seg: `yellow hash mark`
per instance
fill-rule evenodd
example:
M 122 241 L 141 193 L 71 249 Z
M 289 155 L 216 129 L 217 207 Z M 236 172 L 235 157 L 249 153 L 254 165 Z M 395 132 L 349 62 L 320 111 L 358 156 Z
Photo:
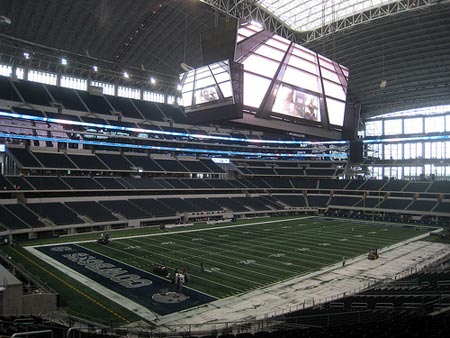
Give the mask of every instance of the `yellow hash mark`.
M 12 247 L 11 248 L 11 249 L 24 258 L 44 271 L 57 280 L 73 290 L 78 293 L 92 302 L 105 310 L 118 318 L 128 323 L 130 323 L 130 321 L 101 303 L 96 300 L 82 291 L 62 279 L 44 267 L 33 260 Z

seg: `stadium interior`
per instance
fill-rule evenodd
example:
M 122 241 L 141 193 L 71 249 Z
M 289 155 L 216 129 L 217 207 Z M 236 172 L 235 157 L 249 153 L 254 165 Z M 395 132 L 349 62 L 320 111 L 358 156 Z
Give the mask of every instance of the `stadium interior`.
M 450 1 L 446 0 L 221 0 L 45 1 L 3 0 L 0 9 L 0 337 L 216 337 L 227 338 L 338 337 L 442 337 L 450 326 Z

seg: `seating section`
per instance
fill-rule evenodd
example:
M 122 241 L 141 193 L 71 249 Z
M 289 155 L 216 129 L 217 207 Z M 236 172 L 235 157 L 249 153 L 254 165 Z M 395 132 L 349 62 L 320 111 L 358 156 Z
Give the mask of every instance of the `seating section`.
M 402 210 L 406 208 L 411 202 L 411 199 L 397 198 L 387 198 L 380 203 L 378 207 L 381 209 L 389 209 Z
M 286 205 L 288 207 L 303 208 L 307 206 L 306 203 L 305 198 L 301 195 L 273 195 L 273 198 L 278 201 L 278 203 L 282 205 Z
M 80 202 L 67 202 L 65 203 L 69 208 L 73 210 L 78 214 L 82 216 L 88 217 L 90 219 L 94 222 L 102 222 L 115 221 L 119 220 L 111 212 L 100 204 L 94 201 L 82 201 Z
M 114 214 L 120 214 L 123 218 L 128 219 L 139 219 L 150 218 L 151 214 L 136 206 L 126 200 L 113 200 L 109 201 L 100 201 L 99 203 L 107 209 Z
M 88 110 L 78 96 L 76 90 L 61 87 L 53 86 L 46 86 L 54 100 L 53 102 L 60 104 L 65 108 L 71 110 L 84 112 Z
M 161 202 L 160 203 L 157 199 L 149 198 L 147 199 L 134 199 L 130 200 L 131 203 L 136 206 L 150 214 L 154 217 L 167 217 L 176 215 L 176 211 L 175 211 L 171 209 Z
M 361 200 L 361 197 L 349 196 L 333 196 L 330 201 L 329 204 L 331 206 L 345 206 L 349 207 L 353 206 Z
M 57 225 L 62 225 L 81 224 L 85 222 L 78 217 L 76 213 L 71 210 L 61 203 L 53 203 L 45 203 L 27 204 L 28 209 L 29 208 L 38 215 L 42 218 L 48 219 Z
M 14 230 L 19 229 L 26 229 L 31 227 L 26 223 L 17 215 L 8 210 L 9 209 L 0 205 L 0 226 L 2 226 L 4 231 L 5 230 L 10 229 Z

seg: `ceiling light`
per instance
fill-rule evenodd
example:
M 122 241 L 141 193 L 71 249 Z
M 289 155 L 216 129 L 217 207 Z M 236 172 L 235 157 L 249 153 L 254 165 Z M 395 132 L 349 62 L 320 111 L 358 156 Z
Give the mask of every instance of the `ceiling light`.
M 123 72 L 123 74 L 124 78 L 128 79 L 130 77 L 128 73 L 129 72 L 124 71 L 126 72 Z
M 92 67 L 94 72 L 97 72 L 98 71 L 98 67 L 95 65 Z
M 156 79 L 152 77 L 150 79 L 151 84 L 155 84 L 156 83 Z
M 61 64 L 63 65 L 67 65 L 67 59 L 65 58 L 61 58 Z
M 30 54 L 27 52 L 23 52 L 23 54 L 24 58 L 28 60 L 30 58 Z

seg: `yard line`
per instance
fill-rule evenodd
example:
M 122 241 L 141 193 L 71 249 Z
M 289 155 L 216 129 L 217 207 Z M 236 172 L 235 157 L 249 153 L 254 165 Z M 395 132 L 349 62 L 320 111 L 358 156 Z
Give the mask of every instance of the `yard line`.
M 226 266 L 235 270 L 242 270 L 248 273 L 250 270 L 247 265 L 245 269 L 235 265 L 231 265 L 208 257 L 206 256 L 211 255 L 221 254 L 224 252 L 214 253 L 216 252 L 208 252 L 204 250 L 200 250 L 197 248 L 192 248 L 192 250 L 202 251 L 206 255 L 191 255 L 192 258 L 197 258 L 201 257 L 203 261 L 208 261 L 218 265 Z M 257 274 L 272 278 L 276 278 L 277 276 L 270 275 L 259 271 L 251 270 L 252 273 L 257 273 Z M 283 269 L 278 269 L 270 266 L 270 270 L 278 270 L 287 273 L 290 271 Z M 138 239 L 127 239 L 134 242 L 141 243 L 145 244 Z M 242 258 L 236 257 L 230 257 L 226 257 L 233 260 L 242 260 Z M 263 268 L 267 269 L 266 265 L 255 263 L 254 265 L 262 266 Z M 153 247 L 159 248 L 160 247 L 153 245 L 149 245 Z M 184 242 L 191 244 L 191 242 Z M 228 252 L 230 251 L 223 251 Z
M 128 255 L 143 261 L 149 262 L 153 264 L 157 262 L 129 253 L 119 249 L 114 248 L 111 246 L 109 246 L 108 249 L 119 252 L 119 253 Z M 206 279 L 197 275 L 191 274 L 191 275 L 196 277 L 196 278 L 204 280 L 208 282 L 212 282 L 223 287 L 230 288 L 228 289 L 233 289 L 240 292 L 243 290 L 235 288 L 234 287 L 223 284 L 213 281 L 209 280 L 211 279 Z M 87 248 L 90 250 L 97 253 L 101 254 L 103 253 Z M 150 274 L 152 272 L 146 271 Z M 251 281 L 253 283 L 257 283 L 252 281 Z M 118 260 L 121 261 L 122 263 L 122 260 Z M 126 264 L 128 263 L 123 263 Z

